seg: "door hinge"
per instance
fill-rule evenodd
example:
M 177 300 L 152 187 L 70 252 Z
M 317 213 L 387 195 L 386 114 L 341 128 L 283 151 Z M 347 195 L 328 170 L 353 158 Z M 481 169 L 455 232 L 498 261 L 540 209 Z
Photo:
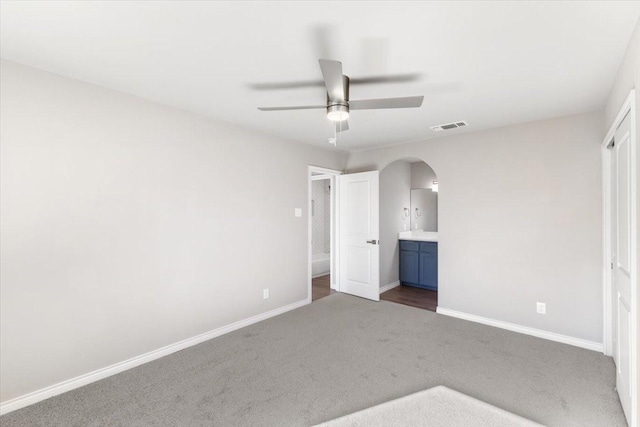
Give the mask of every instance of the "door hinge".
M 611 270 L 613 270 L 614 266 L 613 268 L 613 262 L 611 262 L 610 265 Z

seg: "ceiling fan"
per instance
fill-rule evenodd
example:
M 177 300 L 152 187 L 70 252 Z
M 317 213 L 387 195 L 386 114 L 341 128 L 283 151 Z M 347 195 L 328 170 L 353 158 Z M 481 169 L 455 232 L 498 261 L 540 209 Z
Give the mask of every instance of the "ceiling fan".
M 320 105 L 315 105 L 280 107 L 259 107 L 258 109 L 262 111 L 276 111 L 293 110 L 316 109 L 326 109 L 328 119 L 336 123 L 336 132 L 345 131 L 349 129 L 348 123 L 349 111 L 354 110 L 387 109 L 400 108 L 416 108 L 421 106 L 423 101 L 424 96 L 355 100 L 349 100 L 349 91 L 350 81 L 348 76 L 342 74 L 342 62 L 324 59 L 319 59 L 320 66 L 327 92 L 327 99 L 326 104 Z

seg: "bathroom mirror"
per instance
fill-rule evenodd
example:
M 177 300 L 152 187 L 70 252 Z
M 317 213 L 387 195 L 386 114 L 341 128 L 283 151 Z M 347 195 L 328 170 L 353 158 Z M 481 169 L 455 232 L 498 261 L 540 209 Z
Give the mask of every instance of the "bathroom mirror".
M 411 189 L 410 200 L 411 207 L 410 210 L 410 226 L 411 230 L 420 230 L 438 232 L 437 205 L 437 197 L 438 193 L 431 190 L 432 189 L 419 188 Z

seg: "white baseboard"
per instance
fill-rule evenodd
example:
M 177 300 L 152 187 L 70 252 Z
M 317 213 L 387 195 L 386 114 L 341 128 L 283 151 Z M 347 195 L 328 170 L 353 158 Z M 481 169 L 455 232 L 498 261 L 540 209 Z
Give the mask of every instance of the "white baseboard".
M 298 308 L 308 304 L 307 298 L 282 307 L 254 316 L 236 322 L 196 336 L 178 342 L 100 369 L 15 398 L 0 404 L 0 415 L 5 414 L 49 398 L 83 386 L 168 355 L 211 339 L 259 322 Z
M 395 281 L 380 288 L 380 294 L 381 294 L 390 290 L 401 285 L 399 281 Z
M 546 331 L 510 323 L 461 312 L 440 307 L 437 307 L 437 313 L 461 319 L 483 324 L 496 327 L 503 329 L 549 340 L 567 344 L 599 352 L 603 352 L 603 344 L 578 338 L 568 336 Z

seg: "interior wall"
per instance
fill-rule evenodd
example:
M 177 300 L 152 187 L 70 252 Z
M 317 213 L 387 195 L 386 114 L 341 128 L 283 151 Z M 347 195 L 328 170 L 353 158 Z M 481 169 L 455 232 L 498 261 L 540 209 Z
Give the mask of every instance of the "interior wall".
M 636 127 L 636 163 L 640 168 L 640 21 L 639 21 L 630 40 L 629 44 L 606 103 L 605 110 L 605 121 L 606 125 L 602 137 L 603 140 L 606 133 L 613 123 L 624 102 L 629 94 L 631 90 L 635 88 L 635 101 L 636 115 L 635 119 Z M 640 355 L 635 360 L 636 365 L 635 370 L 638 385 L 640 385 Z M 638 233 L 636 244 L 638 255 L 636 266 L 640 266 L 640 233 Z M 636 212 L 640 216 L 640 194 L 636 194 Z M 636 306 L 640 311 L 640 288 L 636 294 Z M 640 347 L 640 327 L 636 327 L 636 342 Z M 640 408 L 640 390 L 636 394 L 636 408 Z M 640 180 L 640 171 L 636 170 L 637 175 L 636 180 Z M 640 218 L 636 217 L 636 223 L 640 226 Z M 640 189 L 640 183 L 638 183 L 638 189 Z
M 307 298 L 307 232 L 308 164 L 344 170 L 346 154 L 277 138 L 103 88 L 4 61 L 0 71 L 1 197 L 0 356 L 1 398 L 2 402 L 159 348 Z M 270 299 L 262 300 L 262 288 L 270 288 Z M 294 207 L 304 210 L 301 218 L 294 217 Z
M 603 134 L 603 113 L 594 112 L 458 135 L 351 153 L 348 163 L 349 172 L 384 168 L 390 162 L 408 157 L 426 160 L 439 175 L 439 307 L 601 343 L 602 339 L 602 308 L 601 259 L 602 237 L 600 140 Z M 536 302 L 546 302 L 547 315 L 536 314 Z M 478 183 L 486 184 L 486 188 L 478 192 Z
M 404 208 L 410 208 L 411 164 L 406 161 L 397 161 L 381 169 L 379 182 L 380 194 L 379 230 L 380 234 L 380 287 L 392 284 L 399 280 L 399 257 L 398 232 L 409 230 L 410 220 L 404 214 Z

